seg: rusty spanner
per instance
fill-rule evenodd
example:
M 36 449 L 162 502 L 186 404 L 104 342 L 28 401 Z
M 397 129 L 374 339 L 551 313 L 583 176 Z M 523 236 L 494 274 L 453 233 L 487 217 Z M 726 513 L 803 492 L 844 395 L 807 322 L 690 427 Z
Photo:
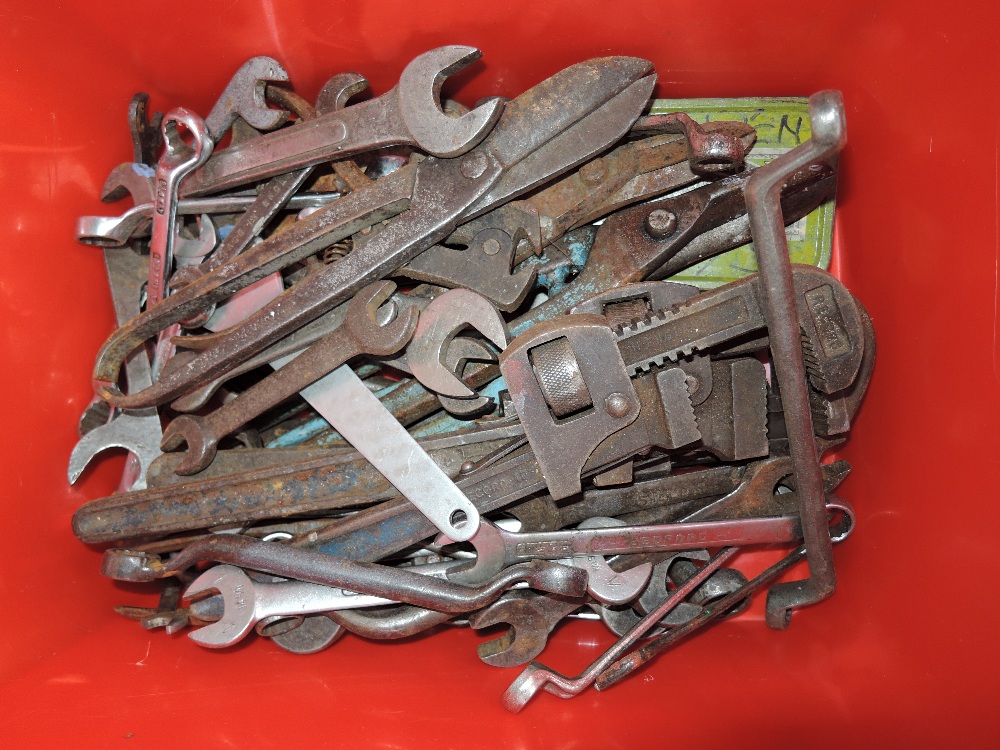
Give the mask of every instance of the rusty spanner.
M 787 434 L 798 487 L 803 535 L 808 554 L 810 578 L 776 585 L 768 593 L 766 619 L 771 628 L 784 629 L 790 624 L 791 610 L 820 601 L 833 593 L 836 583 L 831 540 L 829 535 L 825 509 L 822 471 L 814 444 L 814 432 L 806 370 L 798 322 L 799 314 L 787 245 L 780 193 L 792 174 L 836 155 L 846 143 L 846 125 L 843 99 L 838 91 L 824 91 L 813 95 L 809 102 L 813 134 L 810 140 L 755 171 L 743 189 L 758 263 L 773 364 L 780 385 Z
M 646 102 L 655 80 L 648 62 L 634 58 L 607 58 L 571 66 L 508 103 L 494 131 L 474 150 L 455 160 L 430 159 L 404 167 L 314 213 L 277 237 L 271 238 L 177 293 L 159 313 L 153 311 L 119 330 L 103 347 L 94 369 L 95 388 L 112 404 L 126 406 L 164 402 L 237 365 L 271 343 L 337 305 L 366 284 L 389 273 L 449 233 L 460 223 L 582 162 L 626 131 Z M 298 283 L 278 300 L 243 323 L 224 344 L 209 349 L 141 395 L 124 397 L 113 388 L 121 358 L 158 330 L 303 257 L 385 217 L 394 215 L 409 206 L 409 211 L 392 222 L 361 248 Z M 569 87 L 586 94 L 555 105 L 561 93 Z M 541 108 L 548 113 L 539 123 L 537 113 Z
M 434 299 L 421 314 L 413 339 L 407 350 L 406 359 L 415 378 L 427 388 L 441 394 L 455 398 L 472 398 L 476 396 L 445 364 L 445 357 L 449 345 L 458 333 L 470 326 L 481 333 L 502 351 L 510 342 L 510 336 L 504 319 L 490 301 L 475 292 L 464 289 L 452 289 Z
M 202 195 L 261 180 L 326 161 L 392 145 L 411 144 L 439 157 L 461 156 L 483 140 L 501 115 L 504 100 L 492 98 L 460 118 L 450 118 L 440 109 L 439 96 L 444 79 L 482 57 L 477 48 L 454 45 L 435 49 L 418 56 L 404 69 L 398 86 L 381 96 L 316 118 L 312 122 L 252 139 L 218 152 L 184 187 L 184 196 Z
M 217 143 L 239 117 L 256 130 L 268 131 L 276 129 L 285 123 L 289 115 L 288 111 L 268 107 L 265 98 L 265 91 L 269 82 L 287 82 L 290 76 L 278 61 L 266 56 L 258 56 L 249 59 L 242 65 L 230 81 L 206 118 L 205 123 L 213 141 Z
M 177 450 L 184 441 L 188 447 L 188 456 L 175 470 L 180 474 L 189 475 L 204 470 L 213 459 L 220 440 L 263 412 L 297 393 L 356 356 L 364 354 L 383 356 L 397 352 L 410 340 L 417 325 L 417 308 L 409 307 L 388 324 L 382 325 L 377 321 L 378 309 L 395 291 L 395 284 L 383 280 L 364 288 L 352 299 L 343 323 L 331 333 L 313 344 L 289 363 L 205 417 L 182 415 L 173 420 L 164 433 L 162 447 L 166 451 Z

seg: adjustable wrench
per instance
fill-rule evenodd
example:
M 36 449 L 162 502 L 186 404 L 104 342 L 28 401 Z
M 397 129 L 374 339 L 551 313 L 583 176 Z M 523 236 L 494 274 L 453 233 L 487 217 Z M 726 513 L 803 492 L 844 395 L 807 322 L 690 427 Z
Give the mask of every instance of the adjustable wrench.
M 449 118 L 441 109 L 438 98 L 444 79 L 481 57 L 480 51 L 472 47 L 450 46 L 432 50 L 415 58 L 402 72 L 399 85 L 380 97 L 318 117 L 310 123 L 255 138 L 219 152 L 198 171 L 184 189 L 184 196 L 201 195 L 264 179 L 326 161 L 392 145 L 411 144 L 439 157 L 460 156 L 476 146 L 489 132 L 502 113 L 503 101 L 494 97 L 459 119 Z
M 119 412 L 108 422 L 87 432 L 74 447 L 69 459 L 68 478 L 70 485 L 75 483 L 92 458 L 103 451 L 115 447 L 128 449 L 130 466 L 123 478 L 122 491 L 145 489 L 148 466 L 160 455 L 161 423 L 155 406 Z M 139 312 L 142 289 L 148 277 L 148 261 L 129 247 L 115 249 L 105 248 L 103 252 L 112 299 L 118 324 L 123 324 Z M 150 365 L 145 350 L 140 348 L 129 356 L 124 366 L 129 392 L 141 390 L 152 384 Z M 134 476 L 134 481 L 128 482 L 129 476 Z

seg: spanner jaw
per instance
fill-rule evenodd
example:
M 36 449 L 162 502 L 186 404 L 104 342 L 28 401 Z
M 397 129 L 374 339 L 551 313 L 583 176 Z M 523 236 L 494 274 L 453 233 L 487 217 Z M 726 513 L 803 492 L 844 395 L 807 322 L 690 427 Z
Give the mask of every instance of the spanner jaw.
M 185 598 L 189 599 L 215 590 L 221 594 L 224 604 L 224 612 L 221 620 L 188 633 L 188 637 L 200 645 L 210 648 L 222 648 L 232 644 L 243 638 L 254 627 L 254 602 L 248 598 L 252 588 L 250 580 L 240 569 L 233 566 L 221 565 L 212 568 L 204 573 L 191 584 L 185 593 Z
M 455 157 L 464 154 L 479 144 L 490 132 L 502 113 L 505 101 L 498 97 L 490 99 L 457 119 L 449 117 L 440 107 L 440 93 L 445 79 L 479 59 L 483 54 L 474 47 L 452 45 L 433 50 L 418 57 L 402 71 L 398 88 L 400 114 L 407 128 L 421 148 L 433 155 L 441 157 Z M 433 101 L 436 105 L 431 111 L 427 106 L 427 101 Z

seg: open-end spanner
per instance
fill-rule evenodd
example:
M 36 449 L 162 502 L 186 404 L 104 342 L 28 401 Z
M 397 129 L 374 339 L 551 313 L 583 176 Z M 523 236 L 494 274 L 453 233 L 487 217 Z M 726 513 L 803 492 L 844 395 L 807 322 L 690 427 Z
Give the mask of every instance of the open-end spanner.
M 362 289 L 352 300 L 342 325 L 298 355 L 286 365 L 207 416 L 180 415 L 171 422 L 164 434 L 162 445 L 165 450 L 176 450 L 184 441 L 188 447 L 188 458 L 174 469 L 181 474 L 195 474 L 211 463 L 220 440 L 263 412 L 297 393 L 356 356 L 363 354 L 388 355 L 400 350 L 411 338 L 416 327 L 418 314 L 415 308 L 409 307 L 391 322 L 383 326 L 377 321 L 377 309 L 393 294 L 395 283 L 382 281 Z
M 797 516 L 743 518 L 712 521 L 699 521 L 643 526 L 615 526 L 542 532 L 509 532 L 488 521 L 483 521 L 479 531 L 470 541 L 477 550 L 476 564 L 469 570 L 477 572 L 467 580 L 487 579 L 510 564 L 529 559 L 562 559 L 584 555 L 609 555 L 674 551 L 711 547 L 763 545 L 797 541 L 803 535 Z M 830 511 L 840 508 L 826 508 Z
M 154 406 L 116 413 L 110 421 L 87 432 L 74 447 L 69 459 L 68 478 L 70 484 L 74 484 L 91 460 L 100 453 L 110 448 L 125 448 L 130 454 L 129 462 L 135 464 L 126 474 L 121 491 L 140 490 L 146 487 L 146 477 L 149 466 L 161 453 L 159 445 L 162 437 L 162 430 L 158 414 Z M 120 326 L 139 312 L 142 290 L 148 277 L 148 260 L 128 247 L 103 250 L 106 270 L 117 321 Z M 146 389 L 152 382 L 150 364 L 144 348 L 131 353 L 125 364 L 128 391 Z M 129 476 L 135 481 L 126 481 Z
M 427 159 L 398 170 L 316 212 L 277 237 L 268 240 L 185 288 L 158 314 L 146 315 L 120 330 L 104 345 L 93 370 L 95 385 L 104 398 L 117 405 L 160 404 L 233 367 L 296 328 L 323 314 L 366 284 L 385 275 L 451 232 L 458 224 L 580 163 L 623 133 L 647 100 L 656 77 L 642 75 L 649 70 L 648 62 L 632 58 L 611 58 L 572 66 L 508 103 L 498 124 L 477 148 L 456 160 Z M 246 321 L 233 333 L 231 346 L 213 347 L 141 396 L 125 398 L 114 389 L 120 358 L 175 319 L 183 319 L 211 303 L 380 219 L 410 206 L 408 212 L 386 226 L 368 243 L 299 282 L 279 300 Z M 559 99 L 558 92 L 585 77 L 591 82 L 569 103 Z M 539 101 L 560 101 L 541 122 L 535 122 Z
M 406 358 L 413 376 L 429 389 L 441 394 L 455 398 L 473 398 L 477 396 L 444 364 L 447 347 L 457 334 L 470 325 L 502 350 L 510 341 L 506 323 L 494 306 L 483 296 L 465 289 L 453 289 L 434 299 L 422 312 L 412 341 L 407 348 Z
M 177 574 L 200 562 L 212 560 L 289 578 L 386 598 L 444 612 L 466 612 L 486 606 L 516 583 L 523 582 L 538 590 L 580 597 L 586 590 L 587 573 L 577 568 L 537 560 L 513 566 L 483 585 L 472 587 L 420 575 L 409 570 L 353 561 L 331 555 L 227 533 L 191 544 L 165 562 L 157 555 L 122 549 L 106 550 L 101 572 L 115 580 L 146 581 Z
M 257 623 L 270 618 L 298 617 L 335 610 L 373 607 L 397 603 L 389 598 L 359 594 L 348 590 L 299 581 L 289 581 L 278 583 L 255 582 L 239 568 L 231 565 L 218 565 L 209 569 L 189 585 L 183 596 L 188 599 L 214 591 L 219 592 L 224 603 L 222 618 L 187 635 L 200 645 L 212 648 L 222 648 L 235 644 L 251 631 Z M 446 580 L 448 569 L 455 566 L 455 562 L 445 563 L 433 563 L 406 568 L 416 573 Z M 191 604 L 191 613 L 198 616 L 198 601 Z
M 132 239 L 148 235 L 155 204 L 150 201 L 134 206 L 119 216 L 83 216 L 77 219 L 75 227 L 75 238 L 81 243 L 100 246 L 122 246 Z M 176 215 L 194 215 L 245 212 L 256 202 L 258 195 L 227 195 L 179 200 L 176 205 Z M 318 192 L 314 193 L 300 193 L 291 197 L 285 205 L 292 210 L 324 207 L 341 196 L 335 192 Z
M 268 82 L 287 82 L 290 77 L 278 61 L 266 56 L 256 56 L 244 63 L 230 81 L 206 118 L 205 123 L 212 138 L 217 143 L 239 116 L 253 128 L 263 131 L 273 130 L 284 124 L 288 117 L 289 112 L 268 107 L 265 98 L 265 89 Z
M 417 57 L 404 69 L 398 86 L 381 96 L 341 110 L 322 115 L 307 124 L 265 135 L 220 151 L 193 178 L 183 191 L 186 196 L 201 195 L 264 179 L 322 162 L 392 145 L 411 144 L 439 157 L 461 156 L 482 141 L 501 115 L 504 103 L 498 98 L 490 99 L 465 116 L 457 119 L 446 116 L 437 100 L 445 78 L 482 57 L 480 51 L 472 47 L 450 46 L 432 50 Z
M 544 550 L 541 545 L 536 545 L 531 551 L 516 555 L 521 559 L 544 559 L 557 560 L 583 569 L 588 572 L 588 593 L 599 601 L 616 604 L 632 600 L 643 590 L 652 571 L 652 565 L 644 563 L 620 572 L 611 568 L 601 553 L 592 551 L 580 552 L 569 549 L 569 544 L 557 549 L 556 544 Z M 493 577 L 509 564 L 502 561 L 513 557 L 505 547 L 509 539 L 508 534 L 519 536 L 518 532 L 507 532 L 499 525 L 484 521 L 477 534 L 469 539 L 477 553 L 474 563 L 452 572 L 449 579 L 465 583 L 478 583 Z M 594 517 L 582 523 L 580 528 L 593 530 L 625 525 L 615 519 Z M 442 535 L 436 539 L 436 544 L 443 545 L 453 541 Z

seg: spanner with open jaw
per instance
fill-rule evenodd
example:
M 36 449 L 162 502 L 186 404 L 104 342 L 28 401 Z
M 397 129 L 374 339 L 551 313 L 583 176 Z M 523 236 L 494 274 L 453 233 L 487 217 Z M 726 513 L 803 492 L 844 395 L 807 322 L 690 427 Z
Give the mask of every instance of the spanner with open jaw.
M 332 332 L 316 342 L 286 365 L 207 416 L 180 415 L 171 422 L 164 434 L 162 446 L 167 451 L 177 449 L 183 440 L 188 445 L 188 457 L 175 470 L 180 474 L 193 474 L 205 469 L 214 457 L 219 440 L 265 411 L 297 393 L 354 357 L 364 354 L 380 356 L 392 354 L 401 349 L 410 339 L 417 324 L 417 309 L 410 307 L 383 327 L 376 319 L 378 309 L 390 296 L 396 287 L 393 283 L 382 281 L 362 289 L 351 301 L 343 323 Z
M 470 540 L 477 552 L 475 564 L 466 572 L 470 574 L 466 580 L 484 580 L 511 564 L 528 559 L 558 559 L 610 555 L 687 550 L 695 548 L 773 544 L 797 541 L 803 535 L 797 516 L 774 516 L 636 526 L 614 526 L 542 532 L 510 532 L 484 519 L 478 533 Z M 830 511 L 841 510 L 831 506 Z
M 205 123 L 213 141 L 217 143 L 233 124 L 237 117 L 241 117 L 246 123 L 257 130 L 269 131 L 280 127 L 288 118 L 288 111 L 268 107 L 265 100 L 265 90 L 268 82 L 288 82 L 288 74 L 278 61 L 266 56 L 258 56 L 249 59 L 242 65 L 230 81 L 206 118 Z
M 582 596 L 586 590 L 587 576 L 585 571 L 556 563 L 535 560 L 509 567 L 498 576 L 479 586 L 467 586 L 418 574 L 407 570 L 360 562 L 277 543 L 261 541 L 244 536 L 226 534 L 193 543 L 164 563 L 158 555 L 123 549 L 110 549 L 105 552 L 102 568 L 104 575 L 117 580 L 148 581 L 177 574 L 200 562 L 214 560 L 279 576 L 387 598 L 445 612 L 466 612 L 486 606 L 517 582 L 527 582 L 530 588 L 570 596 Z
M 220 151 L 199 170 L 185 186 L 183 194 L 189 196 L 202 195 L 261 180 L 322 162 L 392 145 L 411 144 L 439 157 L 461 156 L 483 140 L 500 117 L 503 107 L 502 99 L 491 99 L 458 119 L 445 116 L 438 101 L 441 86 L 448 76 L 466 67 L 481 56 L 479 49 L 463 46 L 449 46 L 432 50 L 417 57 L 404 69 L 398 86 L 381 96 L 316 118 L 312 122 L 264 135 Z
M 337 610 L 365 608 L 398 603 L 385 597 L 361 594 L 339 588 L 299 581 L 287 581 L 279 583 L 255 582 L 238 567 L 224 564 L 212 567 L 190 584 L 184 595 L 188 599 L 213 591 L 219 592 L 223 602 L 223 616 L 218 620 L 187 635 L 198 644 L 211 648 L 223 648 L 237 643 L 259 622 L 272 618 L 301 616 Z M 407 569 L 413 572 L 446 580 L 448 570 L 456 566 L 456 561 L 415 566 Z M 199 601 L 192 602 L 192 612 L 197 618 Z
M 110 448 L 125 448 L 131 455 L 129 460 L 137 464 L 130 473 L 137 475 L 131 486 L 121 486 L 122 490 L 146 488 L 147 467 L 161 454 L 159 443 L 162 437 L 161 423 L 155 406 L 120 412 L 108 422 L 86 433 L 74 447 L 69 459 L 68 478 L 70 484 L 74 484 L 91 460 L 101 452 Z M 138 313 L 142 289 L 148 277 L 148 261 L 128 247 L 103 250 L 111 294 L 118 324 L 122 324 Z M 129 355 L 125 367 L 129 392 L 148 387 L 152 382 L 150 366 L 145 350 L 141 348 Z

